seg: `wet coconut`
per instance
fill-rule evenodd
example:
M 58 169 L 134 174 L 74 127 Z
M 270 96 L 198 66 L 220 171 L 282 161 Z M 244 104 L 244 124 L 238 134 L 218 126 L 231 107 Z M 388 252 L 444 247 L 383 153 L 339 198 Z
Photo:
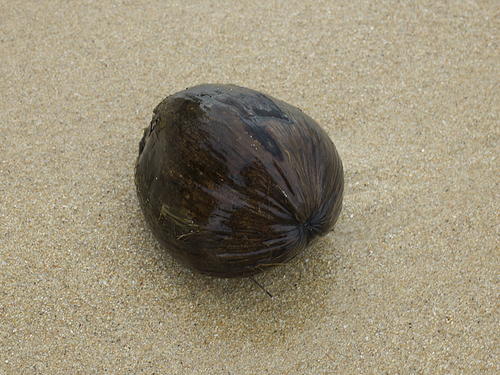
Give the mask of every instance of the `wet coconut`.
M 143 213 L 156 238 L 171 255 L 185 266 L 197 272 L 218 277 L 246 277 L 287 262 L 317 239 L 331 231 L 341 212 L 343 191 L 343 170 L 341 160 L 331 139 L 317 123 L 297 108 L 257 91 L 233 85 L 215 85 L 207 84 L 194 87 L 167 97 L 155 108 L 153 118 L 140 143 L 135 175 L 137 193 Z

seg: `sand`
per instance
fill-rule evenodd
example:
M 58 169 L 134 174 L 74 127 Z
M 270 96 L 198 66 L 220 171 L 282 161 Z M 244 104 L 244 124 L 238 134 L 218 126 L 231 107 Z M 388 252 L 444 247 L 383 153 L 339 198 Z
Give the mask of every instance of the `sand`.
M 0 10 L 0 374 L 139 373 L 174 374 L 286 374 L 384 373 L 463 374 L 500 372 L 500 9 L 499 1 L 355 1 L 351 2 L 289 1 L 122 1 L 2 1 Z M 154 108 L 165 96 L 200 83 L 232 83 L 259 90 L 301 108 L 329 132 L 344 162 L 346 183 L 343 212 L 334 231 L 288 264 L 256 277 L 275 297 L 271 299 L 249 280 L 212 279 L 184 269 L 159 247 L 146 225 L 137 200 L 133 176 L 142 129 L 148 125 Z

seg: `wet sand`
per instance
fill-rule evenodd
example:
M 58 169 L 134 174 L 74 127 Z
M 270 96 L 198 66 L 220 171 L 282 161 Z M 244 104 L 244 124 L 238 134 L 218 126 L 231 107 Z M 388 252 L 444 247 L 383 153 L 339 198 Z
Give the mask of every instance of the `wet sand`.
M 0 374 L 40 373 L 299 374 L 354 373 L 494 374 L 500 371 L 500 6 L 496 1 L 444 3 L 355 1 L 348 5 L 312 1 L 158 2 L 126 1 L 110 2 L 5 2 L 0 5 L 0 268 Z M 142 129 L 149 124 L 154 107 L 166 96 L 189 86 L 204 83 L 232 83 L 261 91 L 299 107 L 327 130 L 343 159 L 346 183 L 343 212 L 334 231 L 287 265 L 255 277 L 275 296 L 271 299 L 249 280 L 212 279 L 184 269 L 164 253 L 146 226 L 136 197 L 133 175 Z

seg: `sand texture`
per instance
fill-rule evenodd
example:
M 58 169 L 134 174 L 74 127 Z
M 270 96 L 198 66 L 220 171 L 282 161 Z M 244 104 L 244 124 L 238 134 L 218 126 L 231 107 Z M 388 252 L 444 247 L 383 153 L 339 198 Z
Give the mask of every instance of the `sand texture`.
M 3 0 L 0 9 L 0 374 L 101 374 L 105 373 L 208 374 L 496 374 L 500 372 L 500 6 L 498 1 L 237 1 L 19 1 Z M 327 130 L 343 159 L 346 180 L 344 208 L 335 230 L 288 264 L 255 277 L 274 295 L 273 300 L 248 279 L 232 280 L 203 277 L 181 267 L 162 250 L 147 227 L 135 193 L 134 168 L 143 128 L 148 125 L 154 108 L 165 96 L 200 83 L 232 83 L 261 91 L 301 108 Z

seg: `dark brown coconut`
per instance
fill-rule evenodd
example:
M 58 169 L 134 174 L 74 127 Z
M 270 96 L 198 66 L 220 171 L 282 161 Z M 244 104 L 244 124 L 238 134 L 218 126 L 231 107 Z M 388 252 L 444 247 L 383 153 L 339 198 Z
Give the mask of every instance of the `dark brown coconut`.
M 298 109 L 272 97 L 253 90 L 233 85 L 213 85 L 207 84 L 191 88 L 168 97 L 157 106 L 150 126 L 145 129 L 140 145 L 135 174 L 137 192 L 143 213 L 157 239 L 174 258 L 190 269 L 212 276 L 223 277 L 241 277 L 250 276 L 290 260 L 315 240 L 331 231 L 341 212 L 343 189 L 343 172 L 342 163 L 333 143 L 324 130 L 313 120 Z

